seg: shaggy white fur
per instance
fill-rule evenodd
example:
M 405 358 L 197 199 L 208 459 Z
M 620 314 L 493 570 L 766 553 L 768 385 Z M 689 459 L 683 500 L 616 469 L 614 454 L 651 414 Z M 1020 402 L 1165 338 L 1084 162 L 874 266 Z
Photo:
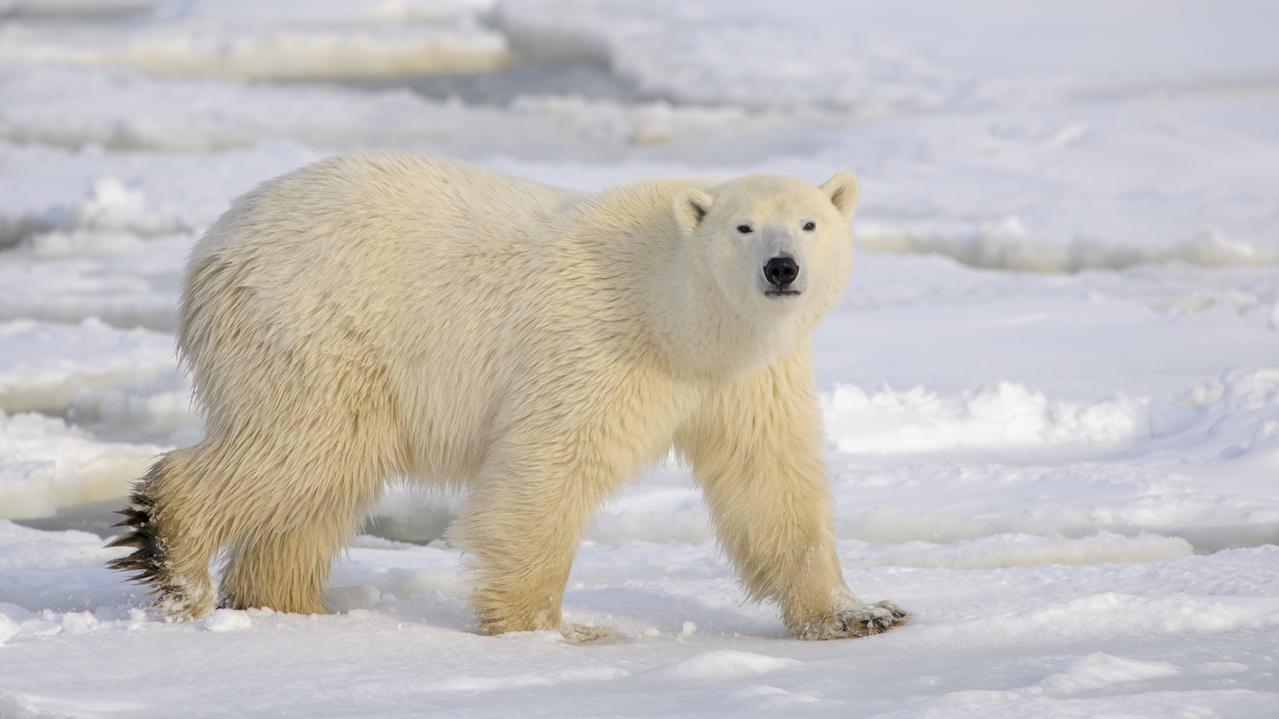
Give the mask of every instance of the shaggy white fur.
M 808 335 L 840 294 L 851 266 L 850 218 L 857 199 L 856 179 L 840 172 L 819 188 L 796 178 L 752 175 L 720 184 L 694 180 L 638 182 L 590 195 L 523 181 L 455 161 L 410 155 L 374 154 L 329 159 L 264 184 L 236 202 L 193 250 L 183 298 L 179 344 L 206 415 L 207 437 L 200 445 L 168 453 L 139 484 L 124 523 L 135 529 L 118 541 L 138 550 L 115 564 L 156 585 L 171 616 L 194 617 L 210 611 L 216 600 L 207 565 L 219 548 L 230 548 L 220 599 L 231 607 L 267 606 L 286 612 L 318 612 L 329 567 L 388 478 L 402 476 L 470 492 L 450 537 L 474 557 L 476 615 L 483 632 L 558 628 L 561 598 L 579 537 L 599 504 L 673 445 L 691 462 L 723 544 L 752 597 L 777 600 L 788 628 L 800 637 L 827 638 L 879 632 L 906 618 L 899 609 L 861 605 L 845 587 L 835 552 Z

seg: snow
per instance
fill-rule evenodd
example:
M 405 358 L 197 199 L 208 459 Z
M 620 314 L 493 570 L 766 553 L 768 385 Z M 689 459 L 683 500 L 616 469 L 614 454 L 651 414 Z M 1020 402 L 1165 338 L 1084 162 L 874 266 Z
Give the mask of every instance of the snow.
M 1004 382 L 944 398 L 919 386 L 904 392 L 885 388 L 870 394 L 855 385 L 837 385 L 826 402 L 827 427 L 841 453 L 890 453 L 923 452 L 951 449 L 981 449 L 1052 446 L 1062 444 L 1110 445 L 1143 438 L 1150 433 L 1144 402 L 1119 397 L 1088 403 L 1054 400 L 1017 383 Z
M 803 663 L 797 660 L 732 650 L 717 650 L 698 654 L 674 664 L 649 671 L 649 677 L 676 679 L 687 681 L 710 680 L 728 680 L 752 677 L 778 671 L 801 667 Z
M 811 0 L 709 4 L 607 0 L 416 0 L 291 2 L 128 0 L 0 0 L 0 564 L 0 716 L 603 716 L 1258 716 L 1279 712 L 1279 229 L 1279 49 L 1272 37 L 1279 10 L 1261 2 L 884 3 Z M 848 292 L 814 337 L 840 556 L 851 587 L 867 600 L 891 599 L 914 612 L 908 626 L 874 638 L 814 644 L 787 639 L 772 606 L 748 604 L 714 541 L 701 496 L 673 457 L 653 468 L 596 515 L 577 558 L 565 597 L 566 621 L 613 630 L 608 638 L 578 646 L 551 632 L 485 638 L 473 633 L 464 558 L 441 539 L 461 500 L 392 485 L 330 577 L 325 617 L 222 610 L 194 623 L 167 623 L 104 562 L 121 552 L 102 548 L 127 487 L 161 451 L 198 442 L 203 432 L 173 350 L 174 311 L 188 249 L 235 195 L 270 177 L 335 152 L 374 146 L 444 153 L 538 180 L 589 189 L 640 177 L 785 172 L 820 181 L 842 168 L 862 177 L 856 269 Z
M 200 621 L 200 625 L 212 632 L 223 632 L 236 631 L 251 628 L 252 622 L 247 612 L 224 609 L 218 609 Z

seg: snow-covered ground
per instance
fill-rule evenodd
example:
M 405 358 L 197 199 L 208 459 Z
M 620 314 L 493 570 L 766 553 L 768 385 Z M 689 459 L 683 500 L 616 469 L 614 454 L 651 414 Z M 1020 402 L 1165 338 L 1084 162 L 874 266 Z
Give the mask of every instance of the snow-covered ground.
M 291 0 L 0 0 L 0 716 L 1008 716 L 1279 716 L 1279 145 L 1279 5 L 1254 1 L 897 2 L 793 0 L 701 4 L 612 0 Z M 186 250 L 235 195 L 264 179 L 340 150 L 393 147 L 452 154 L 535 179 L 587 189 L 645 176 L 785 171 L 818 181 L 845 167 L 862 177 L 858 265 L 846 295 L 816 337 L 841 554 L 850 585 L 867 599 L 892 598 L 916 614 L 904 629 L 862 640 L 806 644 L 786 638 L 772 607 L 748 604 L 713 543 L 699 495 L 681 466 L 660 465 L 599 514 L 579 555 L 564 604 L 569 620 L 616 627 L 609 642 L 578 647 L 548 635 L 478 636 L 471 626 L 462 556 L 439 541 L 458 501 L 393 487 L 329 582 L 329 617 L 222 611 L 190 625 L 161 622 L 140 591 L 104 568 L 110 509 L 156 453 L 198 441 L 202 430 L 172 353 L 173 314 Z

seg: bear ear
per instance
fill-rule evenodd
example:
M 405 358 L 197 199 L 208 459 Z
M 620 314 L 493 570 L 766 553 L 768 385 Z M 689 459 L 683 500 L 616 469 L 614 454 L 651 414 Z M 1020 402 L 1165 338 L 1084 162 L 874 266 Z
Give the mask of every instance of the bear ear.
M 699 188 L 691 187 L 680 190 L 675 194 L 673 207 L 675 218 L 682 229 L 691 233 L 698 227 L 712 206 L 713 198 L 706 192 Z
M 859 195 L 859 183 L 855 176 L 848 172 L 839 172 L 821 185 L 821 189 L 845 218 L 850 218 L 856 206 Z

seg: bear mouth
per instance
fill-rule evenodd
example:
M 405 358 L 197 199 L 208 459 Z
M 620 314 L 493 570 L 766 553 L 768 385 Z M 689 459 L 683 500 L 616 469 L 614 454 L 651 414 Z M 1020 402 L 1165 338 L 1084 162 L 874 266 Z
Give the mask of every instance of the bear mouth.
M 763 293 L 769 297 L 774 297 L 797 296 L 801 294 L 802 291 L 790 289 L 784 289 L 782 290 L 767 290 Z

